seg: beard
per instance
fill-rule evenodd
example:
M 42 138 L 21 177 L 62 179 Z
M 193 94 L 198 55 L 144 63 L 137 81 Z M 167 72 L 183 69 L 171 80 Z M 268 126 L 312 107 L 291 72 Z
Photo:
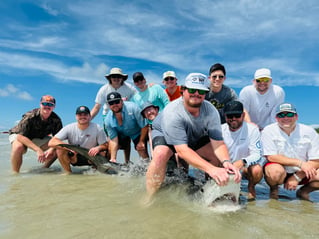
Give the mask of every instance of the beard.
M 243 121 L 238 121 L 228 120 L 228 122 L 227 122 L 229 127 L 231 131 L 235 131 L 241 127 L 243 123 Z
M 118 113 L 122 112 L 122 107 L 117 107 L 114 109 L 112 109 L 113 113 Z
M 193 100 L 194 98 L 198 98 L 201 99 L 201 97 L 198 97 L 194 96 L 192 97 L 191 97 L 187 100 L 184 99 L 184 100 L 186 104 L 187 105 L 194 108 L 200 108 L 201 104 L 202 106 L 202 101 L 198 102 Z

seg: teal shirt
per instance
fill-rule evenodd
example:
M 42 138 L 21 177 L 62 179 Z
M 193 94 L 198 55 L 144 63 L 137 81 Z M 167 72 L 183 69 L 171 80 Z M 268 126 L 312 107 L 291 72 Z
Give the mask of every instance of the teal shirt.
M 141 131 L 142 128 L 146 126 L 146 123 L 140 112 L 140 109 L 135 103 L 131 102 L 124 101 L 122 112 L 123 123 L 120 127 L 115 116 L 111 110 L 107 113 L 104 119 L 104 122 L 105 126 L 108 136 L 112 139 L 116 137 L 120 134 L 121 135 L 128 136 L 133 140 L 140 135 Z
M 159 107 L 159 111 L 162 111 L 169 102 L 168 96 L 167 95 L 164 89 L 159 85 L 154 85 L 150 87 L 149 87 L 144 91 L 143 92 L 139 91 L 135 94 L 133 96 L 131 99 L 131 101 L 135 103 L 141 108 L 145 102 L 149 102 Z

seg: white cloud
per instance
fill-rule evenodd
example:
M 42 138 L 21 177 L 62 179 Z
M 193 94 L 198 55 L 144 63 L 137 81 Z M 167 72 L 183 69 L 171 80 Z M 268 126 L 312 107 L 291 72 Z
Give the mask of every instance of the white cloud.
M 85 63 L 81 66 L 68 66 L 59 61 L 50 59 L 30 56 L 22 54 L 8 54 L 0 52 L 0 64 L 1 64 L 8 68 L 15 68 L 23 70 L 27 70 L 29 74 L 37 74 L 40 72 L 45 73 L 54 77 L 59 80 L 67 80 L 84 82 L 95 83 L 99 84 L 104 82 L 103 76 L 108 68 L 105 64 L 101 63 L 94 68 L 88 63 Z
M 65 1 L 45 1 L 41 6 L 50 16 L 54 16 L 56 20 L 35 24 L 27 24 L 18 20 L 4 25 L 12 31 L 25 33 L 12 40 L 6 38 L 0 39 L 0 46 L 20 53 L 0 53 L 0 65 L 22 69 L 26 71 L 41 71 L 65 81 L 69 80 L 76 81 L 100 83 L 104 81 L 103 76 L 108 68 L 100 59 L 96 60 L 99 56 L 121 56 L 134 58 L 151 62 L 163 63 L 186 72 L 197 70 L 207 74 L 209 66 L 218 60 L 226 65 L 234 80 L 234 85 L 240 79 L 239 84 L 247 83 L 247 78 L 251 77 L 257 68 L 265 66 L 270 68 L 278 75 L 277 79 L 283 84 L 308 84 L 319 85 L 319 73 L 316 66 L 318 34 L 314 34 L 319 28 L 318 22 L 319 18 L 317 1 L 286 0 L 280 1 L 243 0 L 215 1 L 206 0 L 196 1 L 173 0 L 155 1 L 102 1 L 98 0 L 84 1 L 75 1 L 71 4 Z M 81 64 L 74 65 L 65 61 L 52 60 L 51 54 L 57 57 L 77 59 Z M 44 53 L 41 57 L 30 56 L 30 52 Z M 21 50 L 29 51 L 21 54 Z M 305 67 L 308 69 L 302 72 Z
M 15 86 L 11 84 L 7 84 L 3 89 L 0 89 L 0 97 L 13 97 L 25 100 L 33 100 L 33 97 L 27 92 L 22 90 Z

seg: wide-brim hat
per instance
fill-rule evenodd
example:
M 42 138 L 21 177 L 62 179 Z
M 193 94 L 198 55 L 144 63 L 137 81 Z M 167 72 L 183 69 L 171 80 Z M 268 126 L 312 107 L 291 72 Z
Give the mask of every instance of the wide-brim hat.
M 153 107 L 158 109 L 159 111 L 159 106 L 157 106 L 153 104 L 150 102 L 145 102 L 142 107 L 141 114 L 144 118 L 144 114 L 143 114 L 146 109 L 150 107 Z
M 113 75 L 120 75 L 122 76 L 124 81 L 128 78 L 128 74 L 124 74 L 122 70 L 123 69 L 117 68 L 112 68 L 110 71 L 110 73 L 104 76 L 109 80 L 111 79 L 109 78 Z

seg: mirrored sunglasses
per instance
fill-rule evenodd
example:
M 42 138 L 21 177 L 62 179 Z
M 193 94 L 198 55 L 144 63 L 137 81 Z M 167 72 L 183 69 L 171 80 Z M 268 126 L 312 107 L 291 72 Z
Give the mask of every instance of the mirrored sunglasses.
M 258 83 L 263 82 L 267 82 L 265 83 L 269 82 L 270 79 L 268 78 L 259 78 L 261 79 L 256 79 L 257 84 Z
M 45 102 L 40 103 L 44 106 L 52 107 L 55 105 L 53 103 Z
M 122 100 L 116 100 L 108 102 L 109 105 L 119 104 L 121 101 Z
M 208 92 L 205 90 L 195 89 L 191 88 L 187 88 L 187 90 L 190 94 L 194 94 L 197 90 L 198 94 L 203 95 L 204 95 Z
M 278 118 L 282 118 L 286 117 L 291 118 L 295 116 L 295 113 L 291 112 L 288 112 L 286 113 L 283 112 L 278 114 L 277 115 Z

